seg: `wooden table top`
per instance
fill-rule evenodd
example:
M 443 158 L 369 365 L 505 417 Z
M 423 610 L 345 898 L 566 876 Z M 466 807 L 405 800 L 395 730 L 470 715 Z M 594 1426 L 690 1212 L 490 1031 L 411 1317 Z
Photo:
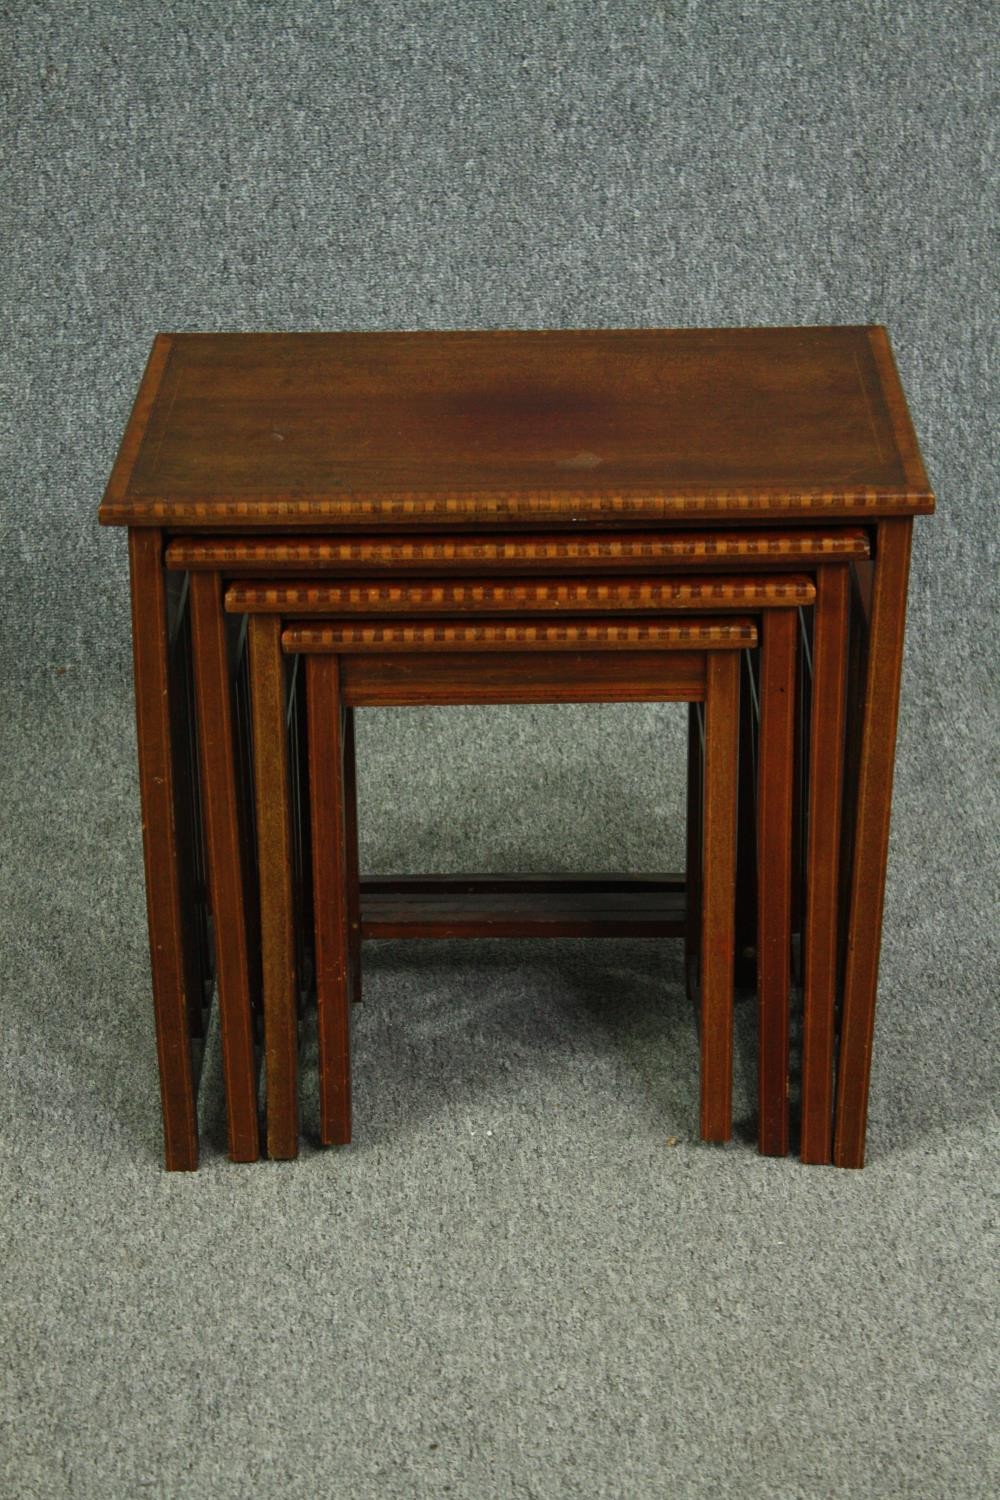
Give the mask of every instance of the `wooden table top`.
M 934 504 L 886 335 L 882 327 L 286 334 L 158 334 L 99 514 L 105 524 L 252 530 L 393 526 L 585 525 L 855 519 L 931 511 Z

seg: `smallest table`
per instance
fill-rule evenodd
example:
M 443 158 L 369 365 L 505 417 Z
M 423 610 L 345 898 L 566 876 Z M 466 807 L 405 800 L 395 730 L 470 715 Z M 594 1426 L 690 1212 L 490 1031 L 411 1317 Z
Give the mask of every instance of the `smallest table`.
M 703 705 L 704 751 L 700 920 L 701 1064 L 701 1132 L 704 1139 L 722 1141 L 731 1135 L 732 1031 L 740 653 L 756 645 L 757 631 L 749 619 L 654 618 L 630 620 L 597 617 L 588 620 L 539 618 L 515 623 L 492 620 L 291 623 L 281 632 L 281 650 L 306 656 L 311 816 L 320 1064 L 321 1138 L 325 1144 L 345 1144 L 351 1137 L 349 1042 L 351 933 L 350 896 L 358 874 L 349 864 L 348 799 L 354 795 L 344 771 L 346 710 L 358 707 L 581 702 L 688 702 Z M 266 772 L 279 761 L 271 746 L 285 739 L 284 706 L 278 703 L 268 726 L 258 718 L 264 746 L 257 795 L 262 808 L 283 805 L 287 782 Z M 273 639 L 269 617 L 256 616 L 250 626 L 262 634 L 261 648 L 253 654 L 255 691 L 275 676 L 263 652 Z M 274 890 L 277 899 L 288 888 L 280 869 L 267 869 L 268 847 L 262 844 L 261 892 Z M 275 997 L 286 1016 L 293 1011 L 294 994 L 287 990 Z M 294 1053 L 284 1061 L 294 1079 Z

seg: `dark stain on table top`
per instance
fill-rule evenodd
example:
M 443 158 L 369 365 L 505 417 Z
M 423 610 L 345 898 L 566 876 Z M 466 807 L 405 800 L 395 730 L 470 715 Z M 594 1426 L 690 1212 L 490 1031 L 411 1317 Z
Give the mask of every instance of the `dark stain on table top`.
M 157 338 L 99 515 L 104 523 L 250 529 L 370 525 L 618 524 L 624 522 L 879 516 L 932 510 L 934 505 L 884 329 L 873 327 L 287 334 L 163 334 Z

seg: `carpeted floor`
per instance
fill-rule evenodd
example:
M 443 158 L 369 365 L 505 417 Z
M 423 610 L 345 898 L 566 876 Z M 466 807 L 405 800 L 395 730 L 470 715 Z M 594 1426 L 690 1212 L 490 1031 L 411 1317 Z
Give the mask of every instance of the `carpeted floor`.
M 996 983 L 997 831 L 995 311 L 988 125 L 997 72 L 989 6 L 976 4 L 480 4 L 94 4 L 8 8 L 0 35 L 5 123 L 0 636 L 0 999 L 2 1090 L 0 1494 L 35 1496 L 661 1497 L 978 1497 L 996 1493 Z M 940 508 L 917 525 L 867 1168 L 850 1174 L 758 1159 L 749 1138 L 754 1080 L 752 1015 L 742 1007 L 736 1075 L 740 1138 L 723 1150 L 696 1142 L 696 1041 L 672 944 L 370 944 L 356 1040 L 357 1144 L 249 1169 L 226 1162 L 217 1041 L 212 1036 L 202 1094 L 206 1160 L 195 1177 L 163 1174 L 146 956 L 123 536 L 97 531 L 94 512 L 155 329 L 867 322 L 889 325 Z M 683 728 L 673 709 L 607 709 L 373 714 L 359 729 L 367 867 L 651 868 L 680 862 Z M 314 1139 L 315 1073 L 306 1058 L 306 1127 Z

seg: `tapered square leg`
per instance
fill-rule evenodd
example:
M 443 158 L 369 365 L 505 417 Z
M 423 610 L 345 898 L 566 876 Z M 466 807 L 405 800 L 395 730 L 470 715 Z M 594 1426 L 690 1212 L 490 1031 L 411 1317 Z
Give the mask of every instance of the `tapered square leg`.
M 315 933 L 321 1132 L 322 1144 L 348 1144 L 351 1139 L 350 1028 L 351 902 L 349 895 L 347 794 L 345 768 L 345 745 L 349 733 L 340 688 L 340 661 L 336 655 L 306 657 Z
M 352 1003 L 360 1003 L 362 998 L 362 965 L 357 792 L 356 771 L 355 724 L 353 708 L 344 708 L 344 760 L 347 896 L 350 942 L 350 988 Z
M 768 1155 L 786 1155 L 789 1144 L 789 1017 L 791 970 L 791 933 L 793 781 L 797 615 L 793 610 L 766 611 L 762 622 L 758 788 L 758 1039 L 759 1150 Z
M 217 573 L 191 574 L 190 590 L 202 792 L 210 895 L 215 922 L 216 975 L 227 1108 L 229 1153 L 233 1161 L 256 1161 L 260 1150 L 245 881 L 243 863 L 243 834 L 237 780 L 237 751 L 233 724 L 232 689 L 221 579 Z
M 877 527 L 856 809 L 850 892 L 849 936 L 846 956 L 834 1136 L 834 1162 L 839 1166 L 861 1168 L 864 1164 L 868 1101 L 884 899 L 912 525 L 912 518 L 881 521 Z
M 194 1170 L 198 1163 L 196 1083 L 189 1019 L 193 1007 L 200 1010 L 200 998 L 191 994 L 196 966 L 187 950 L 189 943 L 182 912 L 182 884 L 176 828 L 174 755 L 178 752 L 173 732 L 166 590 L 162 559 L 162 535 L 157 529 L 133 528 L 129 536 L 137 737 L 151 970 L 162 1105 L 165 1163 L 168 1170 Z
M 850 594 L 849 568 L 827 567 L 818 572 L 812 646 L 811 765 L 809 800 L 804 943 L 804 998 L 800 1156 L 805 1163 L 822 1164 L 831 1161 L 835 1026 L 838 965 L 838 900 L 845 729 L 845 700 Z
M 723 1142 L 732 1134 L 732 1080 L 736 857 L 739 720 L 739 654 L 725 651 L 708 657 L 705 720 L 701 920 L 701 1135 L 704 1140 Z
M 298 1046 L 296 953 L 294 918 L 293 865 L 285 663 L 281 648 L 281 621 L 274 616 L 252 616 L 249 623 L 254 764 L 259 879 L 262 974 L 265 1041 L 267 1153 L 274 1158 L 291 1159 L 298 1155 L 297 1052 Z
M 739 987 L 753 988 L 756 980 L 758 872 L 757 834 L 757 783 L 758 729 L 755 705 L 757 691 L 754 660 L 756 653 L 743 652 L 741 667 L 737 871 L 735 984 Z
M 687 802 L 686 812 L 685 927 L 684 947 L 685 981 L 688 998 L 693 1005 L 698 1001 L 701 942 L 702 841 L 703 837 L 702 803 L 703 793 L 703 704 L 692 702 L 688 706 Z

